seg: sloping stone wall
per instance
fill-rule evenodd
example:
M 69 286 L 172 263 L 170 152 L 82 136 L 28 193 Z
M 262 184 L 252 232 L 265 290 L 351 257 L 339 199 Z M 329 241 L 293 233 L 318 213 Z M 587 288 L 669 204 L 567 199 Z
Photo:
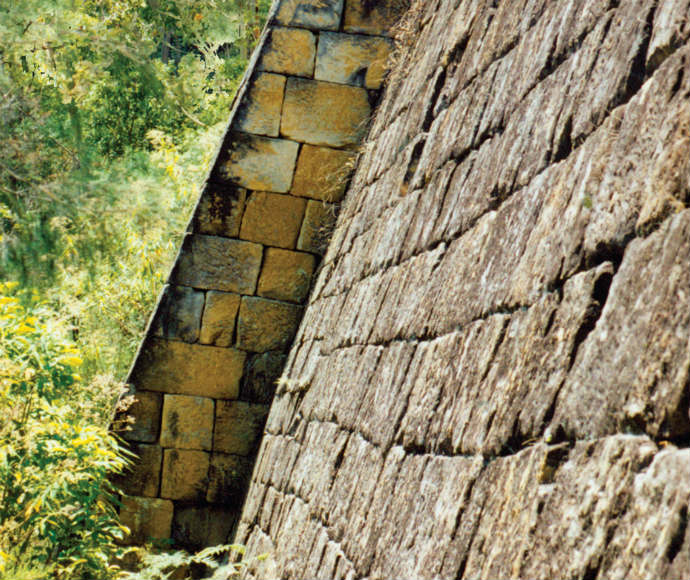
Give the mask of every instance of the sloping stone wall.
M 690 208 L 690 3 L 686 0 L 504 0 L 417 0 L 400 28 L 399 55 L 345 202 L 271 410 L 236 541 L 246 544 L 249 554 L 269 552 L 273 558 L 246 573 L 261 578 L 690 578 Z
M 130 412 L 136 422 L 125 437 L 140 460 L 120 482 L 127 495 L 123 498 L 122 521 L 132 529 L 132 542 L 170 538 L 189 548 L 225 542 L 238 519 L 274 389 L 301 318 L 314 271 L 318 265 L 348 179 L 359 142 L 366 133 L 392 43 L 388 31 L 395 12 L 392 5 L 381 1 L 374 6 L 363 0 L 283 0 L 276 3 L 236 101 L 228 129 L 192 219 L 178 257 L 129 376 L 137 400 Z

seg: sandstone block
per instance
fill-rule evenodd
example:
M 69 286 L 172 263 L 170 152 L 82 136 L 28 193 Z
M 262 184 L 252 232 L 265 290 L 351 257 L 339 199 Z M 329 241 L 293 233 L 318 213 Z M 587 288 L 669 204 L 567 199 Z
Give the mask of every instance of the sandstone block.
M 210 458 L 209 454 L 203 451 L 194 450 L 166 449 L 164 453 L 161 487 L 161 497 L 175 500 L 196 501 L 201 500 L 205 497 L 208 480 L 208 471 Z
M 327 30 L 334 30 L 338 29 L 343 9 L 343 0 L 319 0 L 319 2 L 304 2 L 304 0 L 284 0 L 280 5 L 276 18 L 277 23 L 284 25 Z
M 257 447 L 265 424 L 269 409 L 269 405 L 256 404 L 239 401 L 218 401 L 216 409 L 216 415 L 214 439 L 214 451 L 244 456 L 252 454 Z
M 240 302 L 240 297 L 238 294 L 222 292 L 210 291 L 207 293 L 200 334 L 200 342 L 203 344 L 213 344 L 217 346 L 226 347 L 232 344 L 234 334 L 236 318 Z
M 301 149 L 297 163 L 291 194 L 326 201 L 336 202 L 341 200 L 345 192 L 347 182 L 351 174 L 354 163 L 355 152 L 314 146 L 305 144 Z
M 121 523 L 129 528 L 131 532 L 128 541 L 134 544 L 143 544 L 152 540 L 170 539 L 173 516 L 173 502 L 164 499 L 129 496 L 124 495 L 121 499 L 120 516 Z
M 257 294 L 263 297 L 298 303 L 303 302 L 309 292 L 311 280 L 315 265 L 315 257 L 310 254 L 274 248 L 267 248 L 258 285 Z
M 175 510 L 173 532 L 173 539 L 177 545 L 193 552 L 203 548 L 227 543 L 240 515 L 236 509 L 230 509 L 217 506 L 190 507 L 184 506 L 177 506 Z
M 172 276 L 175 283 L 198 288 L 252 294 L 257 281 L 262 255 L 262 248 L 255 244 L 213 236 L 189 235 L 185 239 L 181 254 Z
M 279 136 L 280 119 L 286 78 L 281 75 L 266 73 L 257 73 L 251 82 L 247 93 L 237 112 L 234 122 L 234 128 L 241 131 L 273 137 Z
M 365 134 L 371 110 L 367 91 L 362 88 L 291 77 L 287 82 L 281 127 L 281 134 L 290 139 L 316 145 L 324 145 L 336 147 L 351 146 L 357 144 Z
M 250 195 L 241 228 L 240 235 L 242 239 L 285 248 L 294 248 L 300 230 L 300 226 L 304 213 L 306 204 L 305 200 L 292 196 L 261 192 L 255 192 Z
M 124 473 L 113 478 L 115 485 L 125 493 L 134 496 L 156 497 L 158 493 L 163 452 L 161 447 L 157 445 L 131 443 L 127 449 L 137 457 Z
M 279 352 L 267 352 L 259 354 L 248 356 L 240 391 L 240 399 L 249 401 L 270 404 L 276 389 L 276 382 L 279 378 L 282 372 L 286 359 L 286 355 Z
M 216 398 L 232 399 L 237 397 L 239 390 L 239 383 L 245 359 L 245 353 L 234 349 L 188 344 L 182 342 L 151 339 L 138 359 L 130 380 L 141 389 L 177 394 L 185 394 Z
M 171 339 L 177 339 L 192 343 L 198 339 L 201 316 L 204 304 L 204 293 L 196 291 L 192 288 L 181 286 L 174 286 L 166 285 L 153 322 L 152 331 L 155 336 Z
M 212 440 L 214 413 L 214 401 L 208 398 L 184 395 L 173 395 L 165 394 L 164 399 L 160 442 L 163 447 L 174 447 L 180 449 L 201 449 L 210 450 L 212 446 Z
M 369 89 L 379 89 L 382 84 L 388 58 L 392 49 L 392 41 L 386 38 L 327 32 L 321 32 L 319 40 L 314 79 L 365 87 Z
M 264 352 L 272 350 L 280 350 L 288 348 L 299 324 L 302 313 L 302 308 L 296 305 L 255 297 L 243 297 L 240 306 L 238 324 L 238 337 L 237 346 L 242 349 L 255 352 Z
M 127 440 L 131 441 L 152 443 L 158 439 L 162 406 L 162 396 L 160 393 L 147 391 L 138 391 L 135 395 L 135 400 L 131 407 L 128 409 L 127 413 L 134 421 L 128 431 L 124 432 L 123 437 Z
M 309 77 L 313 75 L 316 49 L 316 43 L 314 34 L 307 30 L 295 28 L 275 27 L 271 30 L 270 35 L 258 66 L 259 70 L 275 72 L 298 76 L 305 76 Z
M 212 453 L 209 474 L 209 484 L 206 498 L 209 503 L 224 504 L 235 506 L 238 510 L 241 509 L 245 494 L 248 487 L 253 467 L 253 461 L 245 457 L 216 453 Z
M 297 249 L 314 253 L 323 254 L 326 249 L 337 218 L 337 209 L 335 205 L 310 200 L 307 205 L 303 222 L 297 244 Z
M 400 17 L 405 7 L 405 3 L 398 0 L 381 0 L 374 2 L 367 0 L 347 0 L 344 18 L 344 27 L 345 32 L 392 36 L 392 27 Z
M 246 196 L 246 190 L 231 184 L 222 185 L 209 182 L 201 198 L 194 217 L 194 232 L 197 233 L 229 237 L 238 237 Z
M 299 145 L 293 141 L 257 136 L 244 133 L 231 133 L 227 143 L 223 148 L 222 156 L 216 167 L 214 178 L 235 183 L 248 189 L 282 192 L 287 192 L 290 187 Z

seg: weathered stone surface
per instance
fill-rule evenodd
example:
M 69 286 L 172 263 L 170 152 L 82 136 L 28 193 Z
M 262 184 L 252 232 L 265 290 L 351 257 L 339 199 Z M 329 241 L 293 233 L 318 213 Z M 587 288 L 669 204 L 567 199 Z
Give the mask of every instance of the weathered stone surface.
M 245 353 L 231 348 L 219 348 L 210 346 L 194 345 L 173 341 L 153 339 L 146 345 L 133 370 L 130 380 L 138 389 L 178 394 L 184 394 L 215 398 L 233 399 L 237 397 L 239 390 L 239 383 L 245 359 Z
M 292 187 L 289 193 L 296 195 L 329 202 L 336 202 L 341 200 L 353 167 L 355 154 L 352 152 L 304 144 L 300 151 Z
M 198 340 L 202 309 L 204 308 L 204 293 L 188 287 L 166 285 L 164 289 L 152 327 L 152 331 L 155 336 L 171 339 L 177 339 L 192 343 Z
M 201 197 L 193 221 L 195 233 L 205 234 L 229 237 L 238 237 L 246 196 L 246 190 L 230 185 L 222 185 L 209 182 Z
M 257 295 L 268 298 L 298 303 L 302 303 L 309 292 L 311 280 L 315 265 L 315 257 L 309 254 L 273 248 L 267 248 L 257 289 Z
M 213 178 L 231 182 L 248 189 L 271 191 L 280 193 L 289 191 L 292 180 L 299 144 L 293 141 L 258 136 L 241 133 L 230 133 L 227 141 L 222 150 L 220 159 L 214 170 Z
M 310 200 L 307 205 L 299 237 L 297 243 L 297 249 L 318 254 L 323 254 L 325 250 L 335 225 L 337 214 L 337 209 L 334 205 L 317 201 Z
M 180 449 L 197 449 L 210 450 L 212 446 L 214 411 L 214 401 L 208 398 L 184 395 L 174 395 L 166 394 L 164 398 L 160 442 L 163 447 L 172 447 Z
M 163 399 L 161 393 L 142 390 L 138 390 L 135 395 L 134 402 L 126 413 L 134 420 L 123 434 L 124 438 L 130 441 L 153 443 L 158 440 Z
M 296 28 L 288 28 L 277 26 L 271 29 L 269 39 L 257 67 L 262 70 L 297 76 L 311 77 L 313 75 L 316 50 L 316 39 L 313 33 L 307 30 Z
M 276 389 L 276 382 L 279 378 L 282 372 L 286 359 L 286 354 L 279 352 L 266 352 L 248 356 L 240 390 L 240 399 L 253 402 L 268 404 L 273 400 L 273 396 Z
M 175 507 L 173 531 L 172 537 L 176 544 L 193 552 L 197 551 L 205 547 L 227 544 L 231 532 L 239 515 L 235 510 L 216 506 L 202 506 L 198 507 L 182 506 Z
M 312 144 L 336 147 L 351 146 L 357 144 L 366 132 L 371 108 L 366 90 L 361 88 L 298 78 L 289 78 L 286 87 L 281 126 L 281 135 L 293 140 Z M 264 187 L 254 187 L 254 189 L 271 189 Z
M 234 128 L 241 131 L 272 137 L 277 137 L 279 132 L 282 105 L 286 78 L 281 75 L 266 73 L 256 73 L 249 86 L 247 95 L 237 112 L 234 123 Z
M 338 28 L 340 23 L 344 0 L 320 0 L 316 3 L 302 0 L 285 0 L 281 2 L 276 15 L 276 21 L 280 24 L 288 26 L 296 26 L 310 28 L 329 30 L 334 30 Z
M 243 239 L 284 248 L 294 248 L 296 243 L 305 209 L 306 201 L 293 196 L 262 192 L 253 192 L 248 200 L 240 234 Z
M 174 500 L 194 501 L 204 499 L 208 483 L 208 474 L 210 459 L 210 455 L 204 451 L 177 449 L 165 449 L 164 454 L 161 481 L 161 497 Z
M 322 32 L 319 37 L 319 42 L 314 75 L 314 79 L 375 89 L 380 88 L 386 68 L 386 63 L 392 49 L 392 42 L 386 38 L 336 33 Z
M 252 471 L 253 461 L 245 457 L 216 453 L 212 453 L 209 474 L 209 484 L 206 498 L 209 503 L 230 505 L 240 510 Z
M 207 292 L 200 333 L 200 342 L 204 344 L 211 344 L 223 347 L 232 346 L 235 328 L 235 323 L 240 302 L 240 295 L 232 293 L 210 291 Z
M 137 457 L 122 475 L 118 475 L 112 479 L 115 484 L 123 493 L 133 496 L 155 497 L 158 495 L 163 452 L 162 448 L 158 445 L 132 443 L 126 448 Z
M 285 349 L 290 343 L 297 329 L 302 313 L 302 308 L 296 305 L 257 297 L 242 297 L 239 313 L 237 347 L 241 349 L 256 352 L 262 352 Z
M 344 18 L 344 31 L 352 33 L 359 33 L 377 35 L 391 35 L 393 26 L 402 15 L 410 3 L 405 0 L 379 0 L 375 2 L 368 0 L 347 0 Z
M 215 236 L 189 235 L 185 239 L 180 257 L 173 273 L 172 278 L 175 283 L 202 289 L 220 290 L 241 293 L 253 293 L 258 276 L 263 251 L 259 245 Z
M 215 429 L 213 447 L 214 451 L 241 456 L 248 456 L 254 452 L 258 444 L 268 412 L 268 405 L 248 403 L 243 401 L 218 401 L 216 409 Z
M 127 541 L 136 544 L 142 544 L 157 540 L 170 538 L 173 515 L 173 502 L 163 499 L 128 496 L 121 497 L 120 518 L 121 523 L 130 529 L 131 533 Z

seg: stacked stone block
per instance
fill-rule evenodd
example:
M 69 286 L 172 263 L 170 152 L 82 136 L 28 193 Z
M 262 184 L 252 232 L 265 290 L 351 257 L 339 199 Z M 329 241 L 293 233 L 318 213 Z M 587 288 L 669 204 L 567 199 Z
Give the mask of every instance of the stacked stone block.
M 124 479 L 123 522 L 132 529 L 133 542 L 172 538 L 179 544 L 192 547 L 224 542 L 238 519 L 276 382 L 301 319 L 313 275 L 322 254 L 360 142 L 365 133 L 382 81 L 391 42 L 388 32 L 393 13 L 392 5 L 358 0 L 284 0 L 276 5 L 238 96 L 226 134 L 175 263 L 130 374 L 137 401 L 130 411 L 135 423 L 125 437 L 140 459 Z

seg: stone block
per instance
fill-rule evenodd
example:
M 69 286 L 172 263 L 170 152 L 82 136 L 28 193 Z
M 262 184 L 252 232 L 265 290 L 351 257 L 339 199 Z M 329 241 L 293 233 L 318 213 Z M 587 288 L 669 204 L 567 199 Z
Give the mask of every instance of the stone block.
M 244 457 L 216 453 L 212 453 L 209 474 L 209 483 L 206 500 L 210 503 L 231 505 L 240 510 L 248 487 L 252 472 L 254 461 Z
M 382 84 L 388 58 L 393 46 L 391 40 L 386 38 L 328 32 L 321 32 L 319 39 L 314 79 L 365 87 L 369 89 L 379 89 Z
M 296 195 L 324 201 L 336 202 L 341 200 L 345 192 L 346 186 L 353 169 L 356 152 L 314 146 L 304 144 L 299 155 L 293 183 L 290 193 Z
M 241 133 L 233 132 L 229 136 L 221 151 L 221 156 L 211 179 L 232 182 L 247 189 L 262 190 L 283 193 L 289 190 L 292 180 L 294 168 L 299 146 L 296 142 L 283 139 L 277 139 Z
M 173 528 L 173 539 L 177 545 L 190 551 L 194 552 L 206 547 L 227 544 L 235 527 L 240 515 L 239 510 L 213 506 L 194 507 L 184 506 L 177 506 L 175 510 Z
M 126 448 L 137 457 L 133 462 L 123 473 L 112 478 L 113 483 L 126 494 L 134 496 L 156 497 L 158 494 L 163 451 L 161 447 L 157 445 L 130 443 Z
M 283 73 L 290 75 L 311 77 L 313 75 L 316 49 L 316 42 L 314 34 L 307 30 L 295 28 L 273 27 L 258 66 L 259 70 Z
M 193 224 L 195 233 L 231 237 L 238 237 L 246 196 L 246 190 L 231 184 L 222 185 L 209 182 L 201 197 L 195 213 Z
M 273 246 L 291 249 L 295 247 L 306 205 L 305 200 L 292 196 L 261 192 L 254 192 L 249 197 L 240 233 L 242 239 Z
M 247 401 L 269 404 L 272 402 L 276 387 L 276 382 L 279 378 L 285 365 L 286 357 L 285 353 L 275 352 L 266 352 L 264 353 L 248 356 L 240 390 L 240 399 Z
M 343 9 L 343 0 L 320 0 L 317 2 L 306 2 L 303 0 L 283 0 L 280 4 L 276 17 L 276 21 L 280 24 L 290 26 L 294 26 L 325 30 L 337 30 L 339 26 Z
M 325 253 L 330 238 L 337 218 L 337 206 L 330 204 L 310 200 L 307 205 L 303 222 L 297 244 L 297 249 L 308 252 L 321 254 Z
M 204 293 L 197 291 L 190 287 L 166 285 L 157 310 L 152 327 L 152 332 L 156 336 L 172 339 L 176 339 L 192 343 L 198 340 L 202 313 L 204 305 Z
M 266 253 L 259 280 L 257 292 L 259 296 L 298 303 L 303 302 L 309 291 L 315 264 L 315 257 L 310 254 L 274 248 L 267 248 Z
M 243 297 L 240 306 L 238 324 L 238 335 L 237 346 L 241 349 L 254 352 L 264 352 L 272 350 L 282 350 L 288 348 L 294 336 L 302 316 L 302 308 L 296 305 L 257 297 Z
M 257 449 L 263 430 L 269 409 L 268 405 L 249 403 L 241 401 L 218 401 L 216 408 L 216 414 L 214 440 L 214 451 L 244 456 L 249 456 Z
M 262 249 L 259 245 L 215 236 L 189 235 L 185 238 L 181 254 L 172 276 L 175 283 L 198 288 L 250 294 L 254 292 L 262 257 Z
M 161 497 L 174 500 L 199 501 L 205 498 L 208 481 L 208 473 L 210 458 L 209 454 L 203 451 L 195 450 L 167 449 L 164 452 L 161 487 Z
M 257 73 L 252 80 L 247 93 L 238 109 L 233 125 L 235 129 L 246 132 L 274 137 L 278 136 L 280 125 L 280 119 L 286 78 L 281 75 L 266 73 Z
M 130 529 L 130 535 L 127 541 L 134 544 L 143 544 L 155 540 L 168 539 L 171 535 L 174 507 L 172 502 L 164 499 L 130 496 L 121 497 L 120 518 L 121 523 Z
M 200 342 L 203 344 L 212 344 L 217 346 L 226 347 L 232 345 L 236 318 L 240 302 L 240 296 L 236 294 L 223 292 L 209 291 L 207 293 L 200 334 Z
M 344 24 L 343 28 L 345 32 L 378 35 L 393 36 L 392 28 L 405 10 L 407 3 L 400 0 L 379 0 L 375 2 L 368 0 L 347 0 L 344 17 Z
M 199 449 L 210 450 L 212 446 L 214 411 L 214 402 L 211 398 L 183 395 L 175 395 L 165 394 L 164 399 L 160 443 L 164 447 L 174 447 L 180 449 Z
M 162 405 L 162 394 L 155 392 L 143 391 L 139 391 L 134 394 L 135 399 L 133 404 L 126 412 L 134 421 L 131 425 L 128 430 L 123 433 L 123 437 L 128 441 L 154 443 L 158 438 L 160 426 Z
M 338 147 L 357 145 L 366 133 L 371 110 L 367 91 L 362 88 L 292 77 L 287 81 L 281 128 L 281 134 L 290 139 L 311 144 Z
M 130 381 L 142 389 L 177 394 L 183 394 L 230 399 L 236 398 L 239 392 L 239 383 L 245 359 L 245 353 L 234 349 L 200 345 L 191 345 L 186 343 L 156 339 L 151 339 L 145 346 L 135 365 Z

